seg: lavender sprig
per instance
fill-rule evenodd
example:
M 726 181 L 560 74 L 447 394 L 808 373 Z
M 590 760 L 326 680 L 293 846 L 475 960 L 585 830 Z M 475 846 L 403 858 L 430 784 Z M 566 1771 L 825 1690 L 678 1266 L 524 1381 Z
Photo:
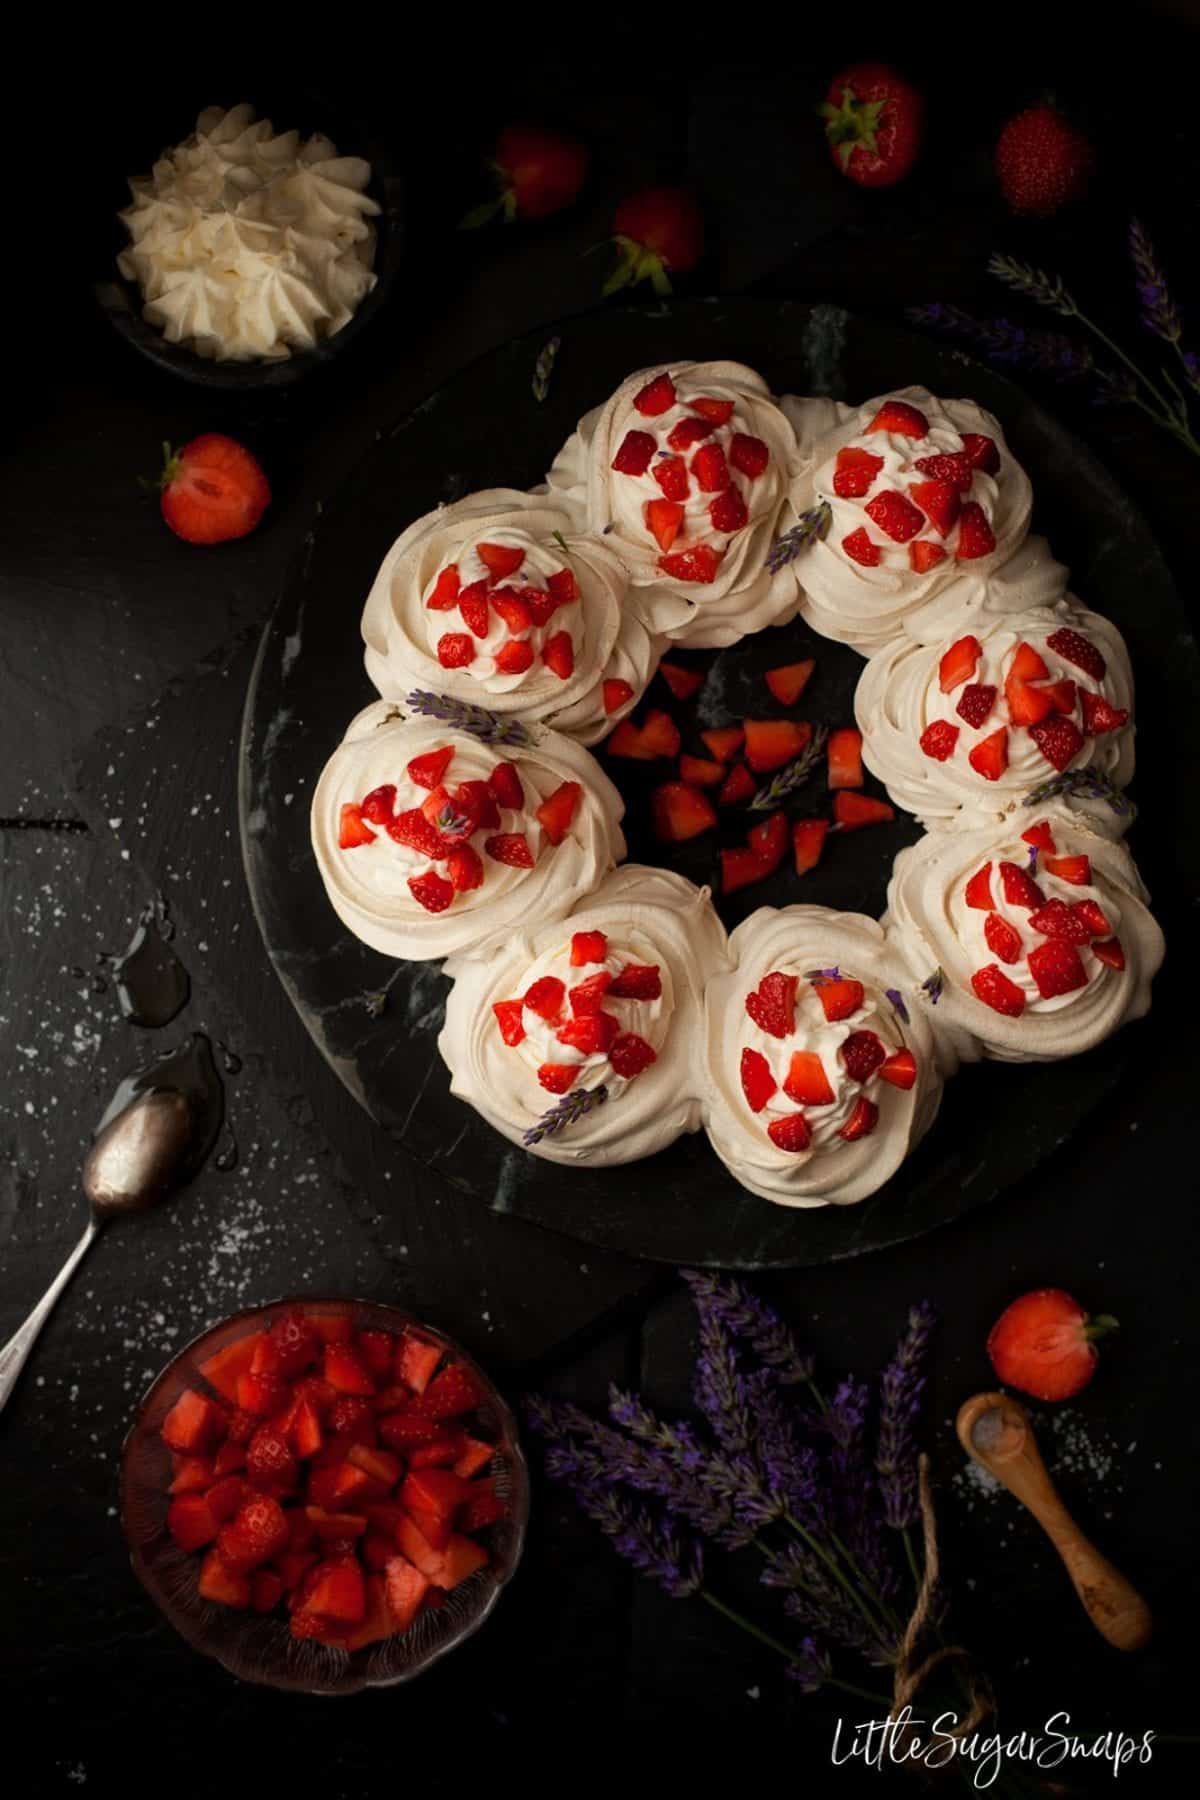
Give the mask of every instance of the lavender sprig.
M 791 562 L 814 541 L 822 540 L 827 536 L 832 520 L 832 510 L 828 502 L 821 501 L 800 515 L 797 523 L 777 540 L 767 555 L 766 566 L 774 574 Z
M 945 982 L 945 972 L 939 965 L 920 985 L 921 990 L 933 1005 L 937 1004 L 943 993 Z
M 703 1552 L 701 1544 L 689 1534 L 685 1539 L 672 1527 L 623 1497 L 608 1479 L 586 1466 L 568 1442 L 559 1442 L 547 1454 L 548 1473 L 569 1485 L 577 1504 L 611 1541 L 614 1548 L 637 1572 L 656 1582 L 671 1598 L 686 1598 L 698 1591 L 703 1580 Z
M 817 1556 L 801 1543 L 792 1542 L 768 1556 L 760 1577 L 762 1585 L 785 1594 L 784 1611 L 808 1630 L 817 1629 L 841 1647 L 861 1655 L 872 1661 L 880 1660 L 884 1645 L 881 1636 L 870 1627 L 847 1594 L 841 1589 Z
M 800 1351 L 792 1334 L 772 1308 L 734 1279 L 725 1279 L 700 1271 L 683 1270 L 681 1275 L 691 1290 L 698 1309 L 707 1309 L 720 1318 L 727 1330 L 748 1345 L 782 1385 L 803 1385 L 812 1382 L 814 1359 Z
M 1066 318 L 1082 318 L 1074 299 L 1059 276 L 1049 274 L 1017 258 L 1000 253 L 993 253 L 988 262 L 988 272 L 1022 295 Z
M 1143 323 L 1150 332 L 1173 345 L 1178 345 L 1182 336 L 1181 318 L 1170 294 L 1165 275 L 1157 261 L 1152 243 L 1140 221 L 1135 218 L 1130 223 L 1129 245 L 1135 273 Z
M 535 1125 L 524 1131 L 523 1142 L 526 1147 L 530 1147 L 576 1123 L 590 1111 L 608 1100 L 608 1089 L 603 1083 L 592 1089 L 577 1088 L 562 1097 L 541 1116 Z
M 501 746 L 528 748 L 533 746 L 535 739 L 526 726 L 514 718 L 505 718 L 475 704 L 424 690 L 414 690 L 408 694 L 405 704 L 415 713 L 436 719 L 454 728 L 468 733 L 483 742 Z
M 1023 805 L 1035 806 L 1057 797 L 1096 799 L 1105 802 L 1117 816 L 1133 820 L 1136 816 L 1136 806 L 1121 789 L 1115 786 L 1110 779 L 1097 771 L 1083 769 L 1057 774 L 1036 786 L 1024 796 Z
M 802 1692 L 808 1694 L 814 1693 L 832 1680 L 832 1665 L 828 1655 L 812 1637 L 805 1637 L 787 1670 L 788 1676 L 799 1684 Z
M 936 1317 L 931 1306 L 924 1301 L 911 1309 L 906 1330 L 881 1378 L 881 1400 L 875 1461 L 886 1524 L 899 1531 L 914 1525 L 919 1517 L 917 1451 L 914 1432 L 925 1382 L 924 1365 Z
M 1039 858 L 1040 853 L 1039 848 L 1036 844 L 1029 847 L 1027 858 L 1027 870 L 1031 877 L 1037 877 Z
M 840 1535 L 877 1592 L 886 1602 L 896 1591 L 895 1573 L 881 1535 L 877 1485 L 868 1452 L 867 1425 L 871 1399 L 867 1383 L 850 1378 L 840 1384 L 822 1421 L 833 1443 L 830 1459 L 831 1488 L 838 1501 Z
M 1061 333 L 1025 327 L 1003 317 L 979 319 L 958 307 L 940 302 L 909 308 L 906 314 L 913 323 L 935 329 L 968 344 L 995 365 L 1004 368 L 1024 368 L 1064 383 L 1097 378 L 1096 399 L 1109 397 L 1108 381 L 1097 368 L 1090 350 Z
M 910 1017 L 907 1006 L 900 990 L 893 988 L 888 988 L 884 990 L 886 997 L 901 1020 L 906 1024 L 910 1022 Z
M 542 404 L 547 398 L 557 357 L 561 346 L 561 337 L 555 336 L 548 340 L 539 353 L 535 362 L 532 384 L 533 399 Z
M 819 724 L 814 730 L 812 738 L 801 755 L 773 776 L 771 781 L 758 791 L 750 801 L 748 811 L 772 811 L 809 780 L 820 760 L 828 737 L 828 727 Z
M 821 987 L 841 980 L 840 967 L 836 965 L 828 968 L 805 971 L 804 979 L 815 987 Z

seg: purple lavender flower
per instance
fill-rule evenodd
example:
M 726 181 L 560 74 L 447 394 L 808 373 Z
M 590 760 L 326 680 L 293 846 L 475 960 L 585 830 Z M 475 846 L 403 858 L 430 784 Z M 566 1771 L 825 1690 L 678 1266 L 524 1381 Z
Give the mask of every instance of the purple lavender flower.
M 698 1304 L 700 1327 L 700 1347 L 696 1365 L 694 1396 L 696 1403 L 708 1421 L 721 1447 L 730 1455 L 746 1455 L 752 1452 L 752 1429 L 744 1384 L 732 1342 L 720 1313 L 716 1309 Z
M 908 317 L 916 324 L 932 328 L 965 343 L 993 365 L 1008 370 L 1026 370 L 1061 383 L 1089 384 L 1090 398 L 1098 405 L 1126 403 L 1135 384 L 1125 372 L 1113 372 L 1097 365 L 1090 349 L 1060 332 L 1022 326 L 1005 317 L 977 318 L 956 306 L 935 303 L 908 309 Z
M 823 1421 L 832 1441 L 830 1457 L 830 1488 L 838 1504 L 835 1528 L 871 1582 L 888 1599 L 896 1592 L 896 1573 L 882 1536 L 878 1487 L 868 1452 L 867 1426 L 870 1409 L 870 1391 L 867 1383 L 849 1377 L 838 1386 Z
M 910 1016 L 901 991 L 894 988 L 888 988 L 884 990 L 886 997 L 898 1015 L 904 1023 L 909 1023 Z
M 808 1547 L 795 1541 L 772 1553 L 766 1560 L 760 1579 L 764 1586 L 784 1593 L 784 1611 L 808 1631 L 817 1630 L 840 1647 L 851 1651 L 878 1666 L 895 1660 L 896 1642 L 893 1634 L 873 1630 L 844 1588 L 833 1578 L 827 1565 Z
M 724 1280 L 701 1271 L 684 1270 L 680 1272 L 691 1289 L 698 1311 L 707 1309 L 722 1320 L 727 1331 L 748 1345 L 760 1362 L 773 1371 L 777 1380 L 784 1386 L 801 1385 L 811 1381 L 814 1367 L 813 1357 L 801 1353 L 792 1334 L 772 1308 L 734 1279 Z
M 1170 294 L 1165 275 L 1157 261 L 1152 243 L 1140 221 L 1135 218 L 1130 223 L 1129 246 L 1134 267 L 1143 325 L 1152 333 L 1170 344 L 1177 345 L 1182 335 L 1182 324 L 1178 310 Z
M 925 1379 L 923 1367 L 936 1316 L 931 1306 L 924 1302 L 911 1309 L 906 1330 L 882 1376 L 880 1411 L 875 1466 L 880 1478 L 880 1490 L 886 1524 L 898 1530 L 915 1525 L 919 1516 L 916 1443 L 914 1435 Z
M 1031 876 L 1036 876 L 1038 868 L 1039 852 L 1039 848 L 1036 844 L 1030 846 L 1028 851 L 1027 862 L 1028 871 Z
M 788 1676 L 799 1684 L 802 1692 L 810 1694 L 819 1690 L 832 1676 L 832 1666 L 828 1654 L 821 1649 L 815 1639 L 808 1637 L 803 1640 L 787 1670 Z
M 822 1470 L 816 1450 L 810 1445 L 800 1443 L 795 1426 L 795 1410 L 769 1370 L 761 1370 L 748 1381 L 750 1402 L 757 1427 L 757 1453 L 766 1491 L 775 1497 L 778 1506 L 807 1531 L 819 1536 L 828 1526 L 827 1509 L 822 1487 Z

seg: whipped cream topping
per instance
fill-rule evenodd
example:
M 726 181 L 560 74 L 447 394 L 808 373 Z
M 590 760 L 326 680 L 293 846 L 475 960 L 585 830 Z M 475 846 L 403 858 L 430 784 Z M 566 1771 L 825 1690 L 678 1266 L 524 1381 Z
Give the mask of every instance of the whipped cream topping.
M 489 961 L 452 957 L 445 969 L 454 979 L 438 1047 L 452 1074 L 451 1090 L 518 1145 L 559 1098 L 538 1080 L 538 1070 L 547 1064 L 570 1068 L 563 1093 L 605 1086 L 608 1098 L 559 1131 L 530 1146 L 532 1153 L 561 1163 L 597 1166 L 627 1162 L 650 1155 L 701 1124 L 702 1085 L 694 1047 L 701 1029 L 705 983 L 730 966 L 725 933 L 705 890 L 668 871 L 627 864 L 606 876 L 594 893 L 578 901 L 567 919 L 512 932 Z M 613 1068 L 620 1038 L 610 1051 L 577 1049 L 557 1035 L 571 1015 L 570 989 L 606 973 L 616 976 L 631 965 L 659 969 L 659 994 L 640 998 L 604 997 L 602 1004 L 623 1037 L 636 1036 L 654 1052 L 654 1059 L 628 1077 Z M 521 1042 L 506 1043 L 494 1006 L 524 999 L 539 979 L 561 979 L 567 996 L 561 1016 L 548 1020 L 527 1004 L 520 1008 Z M 597 930 L 605 935 L 604 955 L 594 962 L 571 964 L 572 936 Z
M 1024 816 L 999 828 L 932 833 L 898 855 L 888 892 L 887 935 L 924 978 L 940 967 L 945 979 L 936 1008 L 921 1000 L 933 1026 L 964 1060 L 985 1056 L 1010 1061 L 1050 1061 L 1088 1050 L 1149 1008 L 1151 982 L 1165 954 L 1162 933 L 1147 908 L 1148 893 L 1125 846 L 1094 834 L 1065 807 L 1024 808 Z M 1048 994 L 1035 976 L 1039 946 L 1064 941 L 1078 961 L 1074 987 L 1052 979 Z M 985 969 L 997 970 L 1014 991 L 999 987 L 1004 1013 L 979 994 L 973 978 Z M 1023 871 L 1035 885 L 1035 894 L 1005 875 L 1004 863 Z M 1066 922 L 1063 911 L 1082 906 L 1086 911 L 1078 932 Z M 1064 928 L 1072 932 L 1066 940 L 1049 935 Z M 988 977 L 983 978 L 984 996 L 994 990 Z M 1030 832 L 1040 841 L 1036 847 L 1021 832 Z
M 726 646 L 767 625 L 786 622 L 797 610 L 796 582 L 789 569 L 772 576 L 765 563 L 798 473 L 794 432 L 759 375 L 737 362 L 677 363 L 642 370 L 629 377 L 603 405 L 586 414 L 547 475 L 549 490 L 574 512 L 581 528 L 602 537 L 624 564 L 633 587 L 631 598 L 652 632 L 698 647 Z
M 1065 595 L 1053 606 L 991 617 L 968 611 L 950 625 L 946 636 L 924 644 L 904 636 L 868 660 L 856 690 L 855 707 L 866 766 L 884 782 L 892 798 L 930 829 L 995 822 L 1016 812 L 1029 792 L 1061 772 L 1089 770 L 1123 788 L 1135 769 L 1133 723 L 1113 724 L 1113 716 L 1132 712 L 1133 684 L 1127 650 L 1116 626 Z M 1106 804 L 1084 797 L 1075 802 L 1099 828 L 1118 834 L 1125 821 Z M 1005 689 L 1022 645 L 1030 646 L 1044 670 L 1027 684 Z M 1034 726 L 1014 718 L 1009 692 L 1019 707 L 1022 696 L 1040 711 L 1039 693 L 1053 692 L 1056 706 Z M 941 667 L 956 643 L 969 646 L 949 691 L 943 691 Z M 1066 632 L 1081 636 L 1101 660 L 1086 669 L 1060 648 L 1076 648 Z M 979 646 L 978 659 L 971 665 L 969 640 Z M 1037 736 L 1045 730 L 1043 742 L 1057 760 L 1049 760 Z M 1097 709 L 1097 698 L 1111 710 Z
M 278 359 L 312 348 L 344 327 L 374 284 L 375 231 L 370 221 L 381 209 L 366 193 L 371 166 L 360 158 L 344 156 L 322 135 L 302 140 L 296 130 L 278 134 L 247 105 L 204 110 L 190 139 L 163 153 L 148 176 L 130 178 L 132 204 L 120 214 L 131 241 L 118 257 L 119 272 L 142 289 L 144 318 L 174 343 L 183 343 L 203 357 L 222 360 Z
M 621 562 L 603 540 L 577 535 L 571 512 L 540 494 L 493 488 L 418 518 L 390 548 L 368 596 L 362 622 L 367 673 L 383 698 L 401 701 L 416 687 L 485 705 L 491 711 L 545 722 L 586 744 L 595 742 L 635 705 L 657 667 L 661 644 L 627 603 L 627 579 Z
M 558 920 L 625 854 L 621 797 L 593 758 L 572 740 L 542 728 L 531 747 L 495 747 L 426 718 L 406 719 L 398 707 L 380 700 L 357 716 L 323 771 L 312 800 L 311 833 L 318 866 L 333 908 L 354 935 L 387 956 L 420 961 L 457 952 L 480 956 L 527 918 Z M 409 776 L 410 762 L 448 747 L 454 752 L 442 778 L 453 814 L 459 784 L 489 781 L 501 761 L 512 765 L 521 791 L 519 807 L 497 801 L 493 816 L 471 831 L 426 848 L 391 834 L 386 824 L 359 817 L 364 800 L 386 786 L 396 788 L 390 810 L 395 820 L 426 805 L 433 790 Z M 561 842 L 556 843 L 536 814 L 567 783 L 579 784 L 579 793 Z M 481 875 L 480 884 L 446 895 L 438 883 L 452 883 L 451 850 L 463 845 L 475 853 Z M 502 859 L 510 849 L 493 840 L 523 838 L 532 867 Z M 430 911 L 409 883 L 432 895 L 442 909 Z M 348 817 L 352 835 L 365 840 L 343 845 Z
M 859 1202 L 884 1184 L 931 1123 L 939 1105 L 944 1077 L 956 1065 L 952 1046 L 937 1043 L 917 1002 L 915 978 L 900 946 L 888 943 L 879 924 L 861 915 L 802 905 L 754 912 L 731 936 L 729 947 L 738 967 L 708 985 L 705 1029 L 706 1129 L 715 1150 L 742 1186 L 776 1203 L 801 1207 Z M 747 1011 L 747 1001 L 773 973 L 796 981 L 784 1036 L 778 1035 Z M 832 1099 L 800 1102 L 784 1091 L 796 1055 L 817 1058 Z M 843 1018 L 828 1019 L 819 988 L 834 980 L 862 984 L 861 1002 Z M 746 1053 L 763 1060 L 775 1089 L 755 1112 L 742 1079 Z M 804 1115 L 809 1140 L 803 1148 L 782 1148 L 768 1135 L 771 1125 Z M 896 1086 L 877 1072 L 885 1060 L 909 1050 L 916 1066 L 911 1087 Z M 863 1100 L 877 1113 L 860 1136 L 843 1137 Z M 868 1035 L 878 1042 L 864 1079 L 854 1053 Z
M 969 400 L 939 400 L 921 387 L 908 387 L 851 408 L 836 402 L 785 397 L 781 405 L 795 428 L 802 473 L 793 503 L 797 513 L 825 501 L 832 511 L 827 537 L 808 546 L 793 565 L 802 589 L 801 612 L 814 629 L 870 655 L 905 630 L 936 630 L 939 597 L 951 583 L 970 583 L 953 605 L 1012 611 L 1043 600 L 1057 567 L 1042 544 L 1003 584 L 992 579 L 1021 546 L 1028 532 L 1033 498 L 1028 476 L 1010 453 L 998 421 Z M 898 403 L 910 416 L 910 429 L 870 428 L 889 403 Z M 913 488 L 924 488 L 931 514 L 913 496 Z

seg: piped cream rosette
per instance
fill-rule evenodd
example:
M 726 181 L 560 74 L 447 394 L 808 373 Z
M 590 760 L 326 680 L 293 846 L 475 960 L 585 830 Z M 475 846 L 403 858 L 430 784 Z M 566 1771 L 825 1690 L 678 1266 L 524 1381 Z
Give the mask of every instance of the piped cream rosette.
M 789 568 L 772 575 L 766 562 L 798 475 L 794 432 L 760 376 L 742 364 L 723 362 L 666 364 L 636 372 L 602 405 L 586 415 L 559 454 L 548 475 L 549 489 L 573 510 L 581 528 L 602 538 L 622 560 L 632 584 L 632 596 L 650 631 L 698 648 L 729 646 L 747 634 L 792 618 L 798 608 L 796 582 Z
M 839 402 L 786 397 L 781 404 L 795 428 L 802 470 L 794 504 L 796 514 L 826 502 L 832 515 L 825 537 L 806 546 L 792 564 L 802 589 L 800 612 L 815 630 L 869 655 L 907 630 L 925 634 L 938 628 L 941 595 L 951 583 L 969 582 L 968 604 L 991 611 L 1019 610 L 1053 598 L 1060 570 L 1040 538 L 1024 549 L 1033 501 L 1030 480 L 1009 449 L 998 421 L 969 400 L 939 400 L 921 387 L 908 387 L 851 408 Z
M 1134 770 L 1133 682 L 1125 643 L 1115 625 L 1065 594 L 1053 606 L 991 619 L 967 609 L 949 622 L 945 635 L 926 643 L 904 636 L 869 659 L 858 684 L 854 705 L 866 763 L 898 805 L 915 814 L 928 829 L 986 824 L 1018 813 L 1026 795 L 1057 776 L 1077 772 L 1097 776 L 1118 790 L 1128 784 Z M 1117 835 L 1129 818 L 1105 800 L 1082 790 L 1075 803 L 1101 828 Z
M 381 700 L 357 715 L 322 773 L 311 806 L 311 836 L 318 867 L 334 910 L 355 936 L 391 958 L 422 961 L 452 954 L 482 955 L 530 919 L 550 921 L 563 917 L 625 855 L 620 795 L 591 755 L 573 740 L 539 726 L 522 744 L 497 746 L 428 718 L 412 716 Z
M 571 1095 L 604 1087 L 606 1100 L 582 1106 L 572 1122 L 527 1144 L 534 1154 L 565 1164 L 597 1166 L 629 1162 L 652 1154 L 700 1125 L 702 1084 L 695 1049 L 702 1028 L 704 984 L 729 966 L 726 934 L 704 891 L 672 872 L 630 864 L 615 870 L 563 920 L 542 922 L 531 908 L 525 928 L 512 930 L 488 962 L 452 957 L 445 972 L 455 978 L 438 1047 L 452 1074 L 452 1092 L 468 1102 L 504 1136 L 522 1145 L 549 1109 L 571 1105 Z
M 543 494 L 492 488 L 422 516 L 401 535 L 384 560 L 367 599 L 362 622 L 367 674 L 383 698 L 400 702 L 415 688 L 451 694 L 500 714 L 545 722 L 586 744 L 595 742 L 635 705 L 657 666 L 661 644 L 627 602 L 628 582 L 621 562 L 603 540 L 576 534 L 569 511 Z
M 888 892 L 887 935 L 924 979 L 940 975 L 940 996 L 934 1006 L 923 994 L 921 1002 L 936 1028 L 965 1060 L 982 1056 L 1011 1061 L 1052 1061 L 1089 1050 L 1150 1007 L 1151 983 L 1164 955 L 1163 935 L 1147 908 L 1148 894 L 1125 846 L 1096 835 L 1065 807 L 1030 809 L 998 828 L 933 833 L 898 854 Z
M 928 1128 L 938 1110 L 944 1077 L 955 1066 L 951 1047 L 938 1045 L 917 1000 L 915 979 L 899 945 L 887 941 L 878 923 L 864 916 L 801 905 L 756 911 L 731 935 L 729 947 L 737 967 L 709 983 L 705 1028 L 706 1126 L 713 1147 L 741 1185 L 777 1204 L 805 1207 L 859 1202 L 886 1182 Z

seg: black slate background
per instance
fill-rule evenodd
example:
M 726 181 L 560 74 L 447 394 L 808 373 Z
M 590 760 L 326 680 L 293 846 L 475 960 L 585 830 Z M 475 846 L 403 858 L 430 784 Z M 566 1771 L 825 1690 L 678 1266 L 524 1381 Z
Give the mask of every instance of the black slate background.
M 194 998 L 163 1041 L 204 1028 L 244 1059 L 226 1094 L 239 1166 L 206 1172 L 175 1205 L 103 1240 L 53 1321 L 0 1427 L 0 1656 L 24 1726 L 26 1790 L 199 1794 L 308 1786 L 326 1796 L 389 1793 L 407 1777 L 440 1792 L 500 1776 L 575 1783 L 614 1760 L 626 1780 L 732 1766 L 758 1782 L 762 1747 L 785 1750 L 784 1779 L 838 1793 L 873 1791 L 876 1778 L 827 1770 L 834 1705 L 792 1695 L 773 1664 L 714 1619 L 637 1587 L 556 1492 L 540 1491 L 527 1564 L 485 1635 L 411 1690 L 326 1708 L 237 1686 L 175 1641 L 130 1578 L 114 1513 L 116 1456 L 131 1406 L 154 1371 L 192 1332 L 241 1304 L 305 1288 L 400 1297 L 461 1337 L 514 1391 L 542 1382 L 598 1405 L 609 1379 L 636 1380 L 664 1407 L 687 1405 L 690 1317 L 671 1275 L 463 1205 L 426 1172 L 398 1163 L 321 1061 L 270 971 L 249 911 L 236 844 L 234 782 L 240 706 L 255 636 L 312 515 L 371 438 L 480 350 L 593 302 L 604 259 L 587 255 L 623 187 L 688 174 L 704 196 L 713 244 L 695 291 L 764 290 L 890 317 L 927 297 L 1004 311 L 982 268 L 993 246 L 1057 266 L 1109 325 L 1134 329 L 1121 232 L 1131 201 L 1144 213 L 1184 293 L 1194 282 L 1196 155 L 1184 107 L 1166 104 L 1175 71 L 1195 65 L 1192 8 L 1141 7 L 1108 36 L 1082 8 L 820 27 L 798 17 L 764 49 L 739 18 L 664 50 L 632 19 L 609 20 L 583 45 L 550 30 L 506 57 L 423 41 L 404 27 L 285 72 L 279 58 L 160 47 L 156 74 L 137 69 L 114 47 L 42 64 L 29 115 L 56 123 L 29 198 L 28 264 L 41 273 L 36 308 L 10 283 L 4 475 L 0 488 L 0 820 L 0 908 L 0 1335 L 15 1328 L 83 1226 L 76 1170 L 93 1121 L 119 1076 L 152 1045 L 89 979 L 96 953 L 123 948 L 140 907 L 160 889 L 175 917 Z M 762 1281 L 833 1371 L 881 1364 L 911 1299 L 928 1294 L 944 1314 L 928 1418 L 959 1634 L 981 1651 L 1002 1690 L 1006 1730 L 1066 1709 L 1089 1728 L 1191 1733 L 1196 1716 L 1190 1626 L 1196 1603 L 1194 1204 L 1190 958 L 1177 938 L 1143 1059 L 1104 1115 L 992 1209 L 888 1254 Z M 412 268 L 377 327 L 331 379 L 269 402 L 208 400 L 141 365 L 92 309 L 87 287 L 120 179 L 204 103 L 286 89 L 293 82 L 365 111 L 407 171 L 412 193 Z M 1145 1657 L 1121 1660 L 1086 1625 L 1034 1526 L 964 1482 L 948 1423 L 960 1399 L 989 1380 L 982 1337 L 1013 1293 L 1048 1281 L 1120 1316 L 1123 1332 L 1055 1438 L 1063 1493 L 1157 1608 L 1160 1635 Z M 904 59 L 938 100 L 928 157 L 896 195 L 862 196 L 829 169 L 809 109 L 837 61 L 868 52 Z M 448 227 L 475 195 L 474 158 L 501 117 L 526 113 L 568 121 L 594 144 L 598 172 L 578 212 L 530 231 L 460 239 Z M 233 430 L 265 458 L 277 500 L 263 529 L 244 544 L 200 553 L 173 541 L 135 486 L 160 444 L 204 429 Z M 986 148 L 1007 111 L 1048 85 L 1086 108 L 1107 160 L 1091 201 L 1046 228 L 1009 222 L 989 189 Z M 1053 401 L 1155 522 L 1186 597 L 1200 548 L 1196 466 L 1133 414 L 1099 414 L 1065 393 Z M 1177 1791 L 1196 1754 L 1184 1745 L 1118 1791 Z M 1193 795 L 1179 792 L 1178 831 L 1195 838 Z M 86 830 L 27 828 L 60 817 Z

